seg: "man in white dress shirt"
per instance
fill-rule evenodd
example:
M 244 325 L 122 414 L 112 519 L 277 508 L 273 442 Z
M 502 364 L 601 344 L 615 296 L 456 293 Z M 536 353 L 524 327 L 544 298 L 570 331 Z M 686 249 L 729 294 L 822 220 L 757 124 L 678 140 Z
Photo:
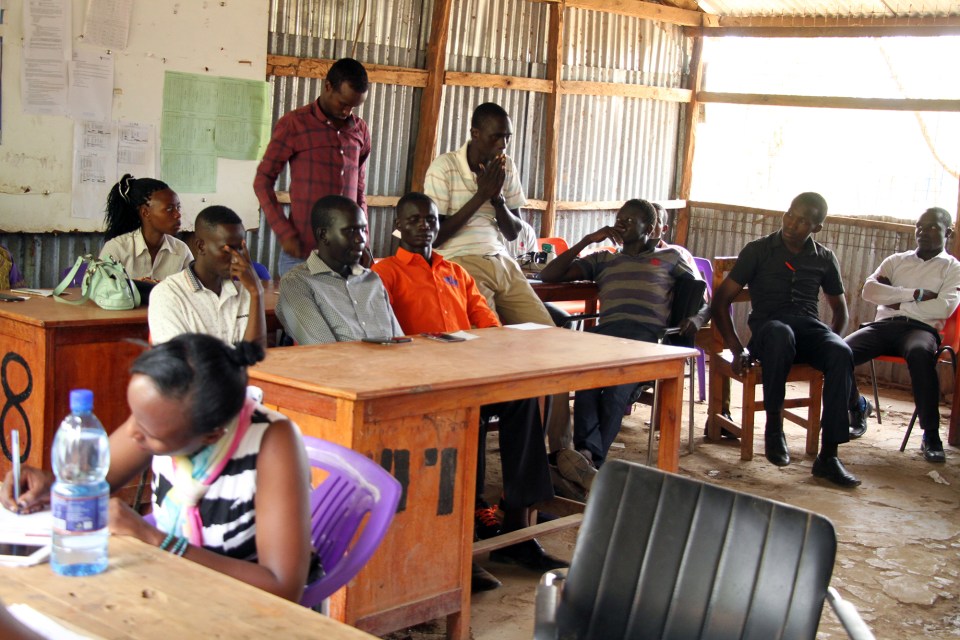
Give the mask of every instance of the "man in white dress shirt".
M 900 356 L 907 361 L 920 424 L 924 432 L 921 449 L 926 460 L 935 463 L 945 462 L 945 456 L 939 432 L 939 381 L 937 376 L 935 353 L 940 341 L 939 332 L 960 303 L 960 262 L 945 251 L 945 242 L 952 234 L 952 221 L 949 213 L 943 209 L 934 207 L 923 213 L 916 224 L 917 250 L 895 254 L 884 259 L 879 268 L 866 280 L 862 293 L 863 299 L 878 305 L 876 320 L 848 336 L 845 340 L 853 352 L 855 364 L 859 365 L 881 355 Z M 853 384 L 851 398 L 851 435 L 861 435 L 866 430 L 867 404 Z

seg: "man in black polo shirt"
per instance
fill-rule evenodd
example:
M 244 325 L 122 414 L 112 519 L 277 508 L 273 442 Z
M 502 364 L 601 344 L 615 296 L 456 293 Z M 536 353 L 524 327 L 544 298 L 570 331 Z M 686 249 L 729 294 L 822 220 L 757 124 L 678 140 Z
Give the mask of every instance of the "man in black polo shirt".
M 738 373 L 753 364 L 755 358 L 761 362 L 764 403 L 766 409 L 765 456 L 775 465 L 786 466 L 790 461 L 783 429 L 782 413 L 787 375 L 794 362 L 809 364 L 824 373 L 821 451 L 813 464 L 812 474 L 844 487 L 858 486 L 861 482 L 846 470 L 838 457 L 838 445 L 849 441 L 848 401 L 854 368 L 852 352 L 840 336 L 849 318 L 838 263 L 834 253 L 813 240 L 811 236 L 820 231 L 827 214 L 827 203 L 818 193 L 806 192 L 796 197 L 783 217 L 781 230 L 745 245 L 732 271 L 713 295 L 712 316 L 727 346 L 734 354 L 733 368 Z M 744 286 L 749 286 L 752 311 L 748 321 L 752 334 L 748 350 L 744 348 L 733 326 L 729 310 L 731 303 Z M 821 287 L 832 312 L 832 319 L 829 327 L 818 318 L 818 300 Z

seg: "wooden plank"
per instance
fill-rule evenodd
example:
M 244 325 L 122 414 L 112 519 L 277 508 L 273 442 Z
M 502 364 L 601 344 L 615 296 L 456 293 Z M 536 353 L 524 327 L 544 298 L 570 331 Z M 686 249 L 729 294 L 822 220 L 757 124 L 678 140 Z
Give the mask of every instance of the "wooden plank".
M 531 539 L 544 535 L 575 527 L 579 527 L 583 519 L 583 513 L 576 513 L 522 529 L 505 533 L 495 537 L 478 541 L 473 543 L 473 555 L 475 556 Z
M 561 81 L 560 86 L 560 93 L 582 95 L 623 97 L 660 100 L 674 102 L 690 102 L 692 98 L 692 93 L 689 89 L 685 89 L 607 82 L 577 81 Z
M 452 86 L 460 86 L 507 89 L 546 93 L 553 93 L 554 85 L 553 81 L 540 79 L 515 76 L 466 72 L 446 71 L 444 78 L 444 84 Z
M 719 21 L 720 27 L 773 27 L 810 28 L 883 27 L 909 27 L 960 26 L 960 16 L 876 16 L 831 16 L 819 15 L 785 16 L 720 16 Z
M 553 237 L 556 214 L 557 185 L 559 158 L 559 148 L 561 121 L 561 107 L 562 95 L 557 91 L 551 91 L 547 97 L 546 114 L 545 163 L 544 184 L 544 198 L 546 205 L 541 221 L 540 237 Z M 549 7 L 549 18 L 547 78 L 554 88 L 561 84 L 563 60 L 563 27 L 564 11 L 563 6 L 554 4 Z
M 366 195 L 366 202 L 368 207 L 392 207 L 396 205 L 400 198 L 399 196 Z M 282 204 L 290 204 L 290 194 L 286 191 L 277 191 L 276 193 L 278 201 Z
M 452 0 L 435 0 L 426 62 L 427 78 L 421 100 L 417 140 L 415 146 L 411 185 L 413 191 L 422 191 L 426 172 L 433 159 L 438 135 L 438 122 L 440 110 L 445 69 L 445 58 L 449 29 Z
M 325 78 L 327 72 L 335 61 L 331 59 L 303 58 L 290 56 L 268 55 L 266 71 L 266 76 L 291 76 L 309 78 Z M 370 82 L 415 87 L 422 87 L 426 86 L 428 74 L 425 70 L 393 66 L 364 63 Z
M 703 13 L 696 11 L 691 11 L 640 0 L 566 0 L 566 7 L 571 7 L 659 21 L 684 26 L 701 26 L 703 19 Z
M 705 37 L 759 37 L 782 38 L 867 37 L 940 37 L 960 34 L 960 26 L 878 26 L 790 26 L 786 27 L 770 26 L 711 27 L 697 28 L 684 28 L 685 35 L 690 36 L 701 35 Z
M 689 199 L 692 182 L 692 167 L 694 158 L 696 131 L 699 115 L 700 105 L 698 97 L 701 88 L 703 37 L 694 37 L 689 70 L 688 87 L 691 91 L 692 97 L 691 102 L 686 106 L 684 122 L 684 146 L 682 152 L 682 168 L 678 197 L 685 200 Z M 675 226 L 674 235 L 674 243 L 685 246 L 689 230 L 690 218 L 690 207 L 684 207 L 679 213 Z
M 960 100 L 897 99 L 881 98 L 861 98 L 830 96 L 806 96 L 742 93 L 716 92 L 703 91 L 698 93 L 697 98 L 701 102 L 712 103 L 829 108 L 898 111 L 960 112 Z
M 625 200 L 615 200 L 611 201 L 557 201 L 557 210 L 570 211 L 581 210 L 585 211 L 604 210 L 617 210 L 624 204 Z M 679 209 L 686 206 L 686 201 L 678 199 L 671 199 L 669 200 L 652 200 L 649 202 L 655 202 L 667 209 Z
M 849 226 L 876 229 L 880 229 L 913 234 L 916 229 L 913 223 L 898 223 L 874 220 L 868 218 L 844 216 L 838 216 L 830 214 L 824 224 L 842 223 Z M 690 208 L 712 209 L 735 212 L 752 214 L 760 216 L 779 217 L 783 216 L 783 211 L 772 210 L 735 205 L 694 201 L 689 201 Z

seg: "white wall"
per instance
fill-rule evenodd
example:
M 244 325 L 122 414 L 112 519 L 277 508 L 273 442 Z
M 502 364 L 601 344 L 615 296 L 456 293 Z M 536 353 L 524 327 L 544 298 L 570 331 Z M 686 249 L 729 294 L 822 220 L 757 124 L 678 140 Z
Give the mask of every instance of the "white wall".
M 113 118 L 154 124 L 159 142 L 164 72 L 168 70 L 260 80 L 265 79 L 269 0 L 135 0 L 127 50 L 115 53 Z M 23 115 L 20 86 L 22 0 L 4 0 L 2 68 L 2 141 L 0 145 L 0 230 L 9 232 L 94 231 L 102 229 L 102 216 L 89 220 L 70 217 L 74 120 L 66 117 Z M 216 194 L 179 194 L 183 205 L 184 227 L 191 227 L 196 214 L 207 204 L 224 204 L 239 213 L 248 229 L 259 226 L 258 205 L 251 186 L 257 162 L 219 159 Z M 73 0 L 73 42 L 80 42 L 86 0 Z

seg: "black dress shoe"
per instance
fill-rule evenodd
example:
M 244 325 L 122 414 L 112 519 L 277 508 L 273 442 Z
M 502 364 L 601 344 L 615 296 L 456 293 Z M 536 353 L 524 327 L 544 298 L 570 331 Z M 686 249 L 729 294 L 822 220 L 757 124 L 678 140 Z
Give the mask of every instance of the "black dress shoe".
M 850 422 L 849 429 L 849 435 L 851 439 L 857 439 L 864 435 L 867 430 L 867 418 L 872 415 L 873 408 L 872 403 L 861 397 L 864 402 L 864 408 L 862 411 L 858 408 L 849 411 L 849 418 Z
M 837 456 L 833 456 L 825 458 L 818 455 L 813 464 L 812 469 L 812 474 L 816 477 L 823 478 L 841 487 L 853 487 L 861 485 L 861 481 L 847 471 L 842 463 Z
M 569 563 L 553 557 L 546 553 L 542 547 L 534 538 L 510 546 L 495 550 L 490 552 L 490 560 L 503 563 L 514 564 L 542 573 L 550 570 L 569 567 Z
M 497 578 L 476 563 L 472 563 L 471 588 L 471 593 L 477 593 L 492 590 L 501 586 L 503 584 Z
M 784 433 L 781 431 L 774 433 L 765 433 L 765 455 L 768 461 L 777 466 L 783 467 L 789 465 L 790 458 Z
M 921 450 L 926 461 L 933 463 L 945 463 L 945 454 L 942 443 L 939 441 L 933 444 L 928 445 L 925 435 L 921 442 Z

